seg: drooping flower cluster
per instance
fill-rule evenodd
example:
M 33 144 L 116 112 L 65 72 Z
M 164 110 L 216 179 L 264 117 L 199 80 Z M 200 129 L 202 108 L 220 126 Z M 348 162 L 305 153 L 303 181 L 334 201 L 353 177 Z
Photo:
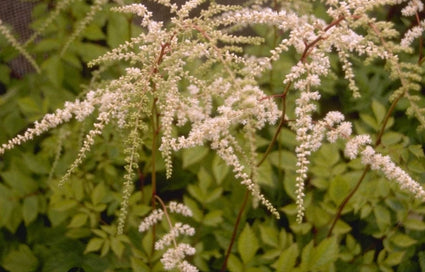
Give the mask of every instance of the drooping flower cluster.
M 144 232 L 150 229 L 155 224 L 162 220 L 165 216 L 170 229 L 167 234 L 163 235 L 159 240 L 155 242 L 155 250 L 166 250 L 161 259 L 164 269 L 168 271 L 176 269 L 179 271 L 186 272 L 198 271 L 197 268 L 185 260 L 186 255 L 187 256 L 195 255 L 196 249 L 185 243 L 177 243 L 177 238 L 183 235 L 192 236 L 195 234 L 195 230 L 190 225 L 177 222 L 173 225 L 169 216 L 169 213 L 174 213 L 189 217 L 192 216 L 191 210 L 186 206 L 180 203 L 174 202 L 170 202 L 168 206 L 163 206 L 163 209 L 159 209 L 153 210 L 151 214 L 144 219 L 139 226 L 139 231 Z
M 296 100 L 297 106 L 295 110 L 296 117 L 294 128 L 296 131 L 296 140 L 300 143 L 295 150 L 297 157 L 296 199 L 297 209 L 297 222 L 301 222 L 304 215 L 304 182 L 307 177 L 308 167 L 310 163 L 309 158 L 312 152 L 317 151 L 322 144 L 325 134 L 329 142 L 333 143 L 339 138 L 348 138 L 352 132 L 352 126 L 350 122 L 344 122 L 344 116 L 339 112 L 334 111 L 328 112 L 324 119 L 314 123 L 311 114 L 316 110 L 316 106 L 313 102 L 320 99 L 320 94 L 317 92 L 302 92 L 301 97 Z
M 204 1 L 188 1 L 184 5 L 178 6 L 167 1 L 159 1 L 168 7 L 175 16 L 167 28 L 163 23 L 152 19 L 152 13 L 142 4 L 134 4 L 119 6 L 112 9 L 117 12 L 134 14 L 141 17 L 140 25 L 143 30 L 139 35 L 89 63 L 89 66 L 99 65 L 105 67 L 114 62 L 130 62 L 131 66 L 124 71 L 122 76 L 114 80 L 102 82 L 97 89 L 89 91 L 84 99 L 66 103 L 64 108 L 46 116 L 21 135 L 16 136 L 0 148 L 0 154 L 70 120 L 74 116 L 78 121 L 82 121 L 92 114 L 98 114 L 97 121 L 86 135 L 76 159 L 62 179 L 61 184 L 69 178 L 83 161 L 94 143 L 96 136 L 100 135 L 106 126 L 111 123 L 128 134 L 125 151 L 126 173 L 124 177 L 123 196 L 118 232 L 122 233 L 127 212 L 128 202 L 133 189 L 134 171 L 137 167 L 144 134 L 149 128 L 147 122 L 159 116 L 157 129 L 161 137 L 160 149 L 166 162 L 167 176 L 170 177 L 172 172 L 172 152 L 185 148 L 209 144 L 229 165 L 234 167 L 235 176 L 278 217 L 277 211 L 267 199 L 259 192 L 254 180 L 250 176 L 249 157 L 244 154 L 254 151 L 250 146 L 236 139 L 233 134 L 242 128 L 254 134 L 266 125 L 275 123 L 280 114 L 277 105 L 271 100 L 263 98 L 267 95 L 258 87 L 255 77 L 271 66 L 266 58 L 258 58 L 236 54 L 243 49 L 237 44 L 258 44 L 263 39 L 234 35 L 225 30 L 216 30 L 221 27 L 239 24 L 238 18 L 228 18 L 225 13 L 239 8 L 213 4 L 198 17 L 189 17 L 190 12 Z M 189 126 L 190 130 L 186 136 L 175 137 L 175 127 Z M 82 25 L 86 24 L 100 8 L 101 0 L 95 2 L 88 19 L 82 21 Z M 199 62 L 203 64 L 195 71 L 191 71 L 186 68 Z M 190 86 L 184 87 L 185 82 L 190 82 Z M 159 148 L 153 145 L 152 150 Z M 222 69 L 214 69 L 217 65 Z
M 295 126 L 297 135 L 296 139 L 300 143 L 295 150 L 297 154 L 297 166 L 296 191 L 296 195 L 297 197 L 296 202 L 298 210 L 297 217 L 297 221 L 301 223 L 304 213 L 304 181 L 307 177 L 308 166 L 309 162 L 308 158 L 311 154 L 311 136 L 309 133 L 313 128 L 311 113 L 315 109 L 315 105 L 310 102 L 320 98 L 319 92 L 304 92 L 297 101 L 296 115 L 297 117 Z
M 248 84 L 244 86 L 245 82 L 238 79 L 233 82 L 227 82 L 222 78 L 218 78 L 209 85 L 190 85 L 190 92 L 194 95 L 188 99 L 179 99 L 177 91 L 169 91 L 167 95 L 167 104 L 161 109 L 164 113 L 163 120 L 164 124 L 171 124 L 176 116 L 178 125 L 184 125 L 191 121 L 191 129 L 187 136 L 182 136 L 175 138 L 170 135 L 170 129 L 165 129 L 160 149 L 166 157 L 173 151 L 177 151 L 181 149 L 202 145 L 209 142 L 211 147 L 228 165 L 233 167 L 235 175 L 252 193 L 263 204 L 278 218 L 278 213 L 271 203 L 255 188 L 255 183 L 245 169 L 246 168 L 241 162 L 244 153 L 240 144 L 231 133 L 239 124 L 250 130 L 257 130 L 263 128 L 266 123 L 274 123 L 280 114 L 275 104 L 270 100 L 261 99 L 266 96 L 258 87 Z M 210 103 L 219 96 L 224 99 L 223 105 L 214 109 Z
M 94 136 L 102 131 L 105 124 L 109 122 L 110 119 L 117 118 L 122 122 L 122 114 L 118 105 L 123 102 L 123 98 L 121 94 L 116 92 L 110 92 L 98 89 L 98 90 L 89 92 L 83 102 L 78 99 L 73 102 L 66 102 L 63 109 L 57 109 L 55 113 L 47 114 L 41 120 L 34 123 L 34 127 L 27 130 L 24 133 L 13 138 L 0 147 L 0 155 L 4 153 L 4 152 L 33 139 L 33 138 L 42 134 L 66 122 L 70 121 L 73 116 L 79 121 L 83 121 L 88 116 L 93 113 L 96 107 L 99 108 L 99 113 L 98 122 L 95 127 L 87 136 L 85 147 L 87 149 L 92 145 L 92 141 Z
M 300 54 L 300 59 L 291 69 L 283 81 L 287 88 L 291 87 L 300 92 L 299 97 L 296 101 L 295 113 L 296 119 L 292 127 L 296 131 L 298 145 L 295 151 L 297 155 L 297 162 L 296 199 L 298 210 L 297 221 L 301 222 L 303 215 L 304 181 L 307 177 L 309 158 L 312 152 L 319 148 L 325 135 L 331 143 L 339 138 L 348 139 L 352 132 L 351 123 L 343 122 L 344 118 L 341 113 L 332 113 L 322 120 L 313 121 L 311 115 L 315 109 L 314 101 L 320 98 L 319 93 L 310 91 L 321 84 L 321 78 L 328 74 L 330 67 L 329 53 L 335 48 L 349 86 L 355 98 L 361 95 L 357 86 L 351 60 L 351 56 L 364 56 L 371 60 L 376 58 L 389 62 L 391 76 L 401 80 L 401 87 L 392 95 L 392 100 L 405 96 L 410 103 L 408 113 L 415 116 L 423 128 L 425 122 L 423 115 L 424 110 L 417 105 L 418 97 L 409 93 L 418 89 L 419 71 L 409 65 L 400 62 L 397 56 L 397 52 L 409 50 L 394 46 L 391 42 L 385 42 L 398 36 L 398 32 L 388 22 L 376 22 L 376 18 L 370 18 L 368 13 L 379 6 L 404 2 L 409 2 L 403 10 L 403 15 L 410 16 L 415 14 L 423 9 L 423 4 L 419 1 L 325 1 L 329 6 L 327 13 L 333 20 L 328 23 L 313 17 L 298 17 L 293 20 L 290 14 L 279 22 L 267 19 L 285 32 L 289 32 L 289 38 L 283 39 L 279 45 L 271 51 L 270 61 L 276 60 L 282 52 L 288 51 L 291 46 Z M 402 41 L 405 47 L 409 46 L 414 39 L 421 36 L 423 32 L 422 22 L 418 22 L 417 26 L 408 31 Z M 283 14 L 268 10 L 260 17 L 263 21 L 266 13 L 268 17 L 277 18 Z M 368 36 L 362 33 L 361 28 L 369 29 Z M 327 123 L 330 119 L 334 119 L 334 123 Z
M 425 201 L 425 191 L 419 183 L 415 181 L 402 169 L 394 164 L 389 156 L 384 156 L 378 153 L 370 146 L 371 140 L 368 135 L 359 135 L 354 137 L 346 143 L 345 154 L 349 159 L 354 159 L 360 155 L 362 164 L 370 165 L 372 170 L 379 170 L 385 175 L 387 179 L 396 181 L 399 184 L 400 188 L 410 193 L 422 201 Z

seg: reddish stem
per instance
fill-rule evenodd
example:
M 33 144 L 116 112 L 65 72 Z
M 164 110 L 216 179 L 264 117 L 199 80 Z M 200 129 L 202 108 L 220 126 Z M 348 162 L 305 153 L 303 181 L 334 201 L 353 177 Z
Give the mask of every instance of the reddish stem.
M 220 272 L 224 272 L 226 271 L 228 259 L 230 255 L 231 251 L 237 235 L 237 231 L 240 223 L 241 218 L 246 206 L 250 194 L 248 190 L 246 190 L 243 202 L 238 214 L 234 227 L 230 243 L 228 247 L 226 252 L 225 259 L 221 268 Z

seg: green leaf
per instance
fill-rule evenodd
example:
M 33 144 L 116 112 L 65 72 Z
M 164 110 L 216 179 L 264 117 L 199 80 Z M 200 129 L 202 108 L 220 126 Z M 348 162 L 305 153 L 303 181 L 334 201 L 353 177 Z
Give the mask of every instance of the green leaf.
M 340 205 L 346 196 L 347 196 L 351 189 L 351 187 L 347 179 L 346 179 L 341 176 L 336 176 L 335 178 L 331 180 L 329 187 L 329 191 L 328 191 L 330 199 L 338 206 Z
M 80 179 L 76 179 L 71 181 L 71 184 L 73 195 L 74 196 L 76 200 L 80 201 L 85 197 L 84 188 L 84 181 Z
M 409 151 L 417 157 L 415 158 L 421 158 L 425 157 L 424 154 L 424 152 L 421 145 L 412 145 L 408 147 Z
M 314 227 L 320 227 L 328 224 L 331 218 L 330 219 L 329 213 L 318 205 L 309 205 L 306 210 L 306 218 L 316 226 Z
M 271 164 L 281 169 L 286 170 L 296 170 L 296 167 L 297 159 L 293 152 L 290 152 L 286 150 L 277 150 L 279 151 L 274 151 L 269 154 L 268 159 L 270 160 Z
M 91 196 L 92 203 L 95 205 L 99 204 L 103 199 L 105 197 L 106 191 L 104 183 L 99 183 L 93 190 Z
M 21 196 L 26 195 L 28 195 L 34 192 L 38 189 L 37 183 L 29 176 L 22 172 L 16 169 L 12 169 L 12 170 L 5 172 L 1 173 L 1 175 L 6 183 L 13 189 L 17 191 Z
M 113 252 L 114 252 L 117 257 L 121 258 L 125 248 L 122 242 L 116 237 L 112 237 L 111 240 L 111 248 Z
M 54 86 L 59 87 L 63 84 L 62 83 L 64 76 L 64 71 L 62 62 L 59 56 L 57 55 L 53 55 L 53 56 L 44 61 L 41 66 L 42 70 L 47 77 L 54 85 Z
M 279 136 L 278 138 L 281 144 L 283 145 L 291 148 L 296 146 L 298 144 L 296 140 L 296 134 L 291 130 L 286 128 L 282 128 L 279 134 Z
M 104 34 L 99 26 L 93 23 L 91 24 L 89 24 L 85 29 L 82 36 L 90 40 L 101 40 L 105 39 L 105 34 Z
M 362 121 L 372 128 L 376 130 L 380 129 L 379 128 L 379 126 L 377 122 L 373 117 L 369 115 L 364 113 L 361 113 L 359 114 Z
M 302 251 L 300 269 L 301 267 L 301 271 L 310 271 L 311 269 L 311 258 L 313 250 L 313 241 L 310 241 L 303 249 Z
M 81 227 L 86 224 L 88 217 L 89 216 L 85 213 L 76 213 L 78 214 L 74 215 L 69 225 L 67 226 L 70 228 L 77 228 Z
M 420 251 L 418 254 L 419 263 L 421 270 L 421 272 L 425 272 L 425 251 Z
M 36 271 L 38 264 L 38 260 L 31 250 L 27 245 L 20 244 L 17 250 L 14 250 L 8 253 L 4 259 L 2 264 L 4 268 L 11 272 L 17 272 Z
M 341 220 L 338 220 L 334 228 L 333 233 L 336 234 L 344 234 L 350 232 L 352 228 L 351 227 L 350 225 Z
M 306 234 L 311 231 L 312 227 L 313 227 L 312 224 L 313 223 L 307 222 L 303 223 L 294 223 L 290 225 L 290 227 L 294 233 L 299 234 L 305 235 Z
M 376 191 L 374 191 L 374 193 L 376 196 L 380 196 L 384 198 L 386 198 L 390 192 L 390 188 L 388 185 L 388 181 L 386 180 L 387 179 L 381 178 L 376 181 Z
M 210 226 L 215 226 L 223 221 L 222 216 L 223 211 L 221 210 L 213 210 L 204 216 L 203 221 L 202 219 L 203 224 Z
M 256 236 L 249 225 L 250 224 L 246 224 L 240 235 L 238 239 L 238 251 L 242 259 L 242 263 L 246 264 L 254 257 L 256 253 L 259 248 L 259 243 Z
M 9 218 L 11 217 L 13 209 L 13 205 L 11 205 L 10 200 L 6 198 L 0 197 L 0 210 L 2 211 L 1 214 L 2 214 L 0 217 L 0 226 L 3 226 L 7 224 L 8 221 L 9 223 Z M 2 186 L 3 187 L 1 183 L 0 185 L 0 190 Z
M 311 269 L 314 270 L 319 269 L 331 263 L 336 261 L 338 257 L 338 246 L 336 237 L 333 237 L 325 239 L 315 248 L 314 248 L 311 259 L 310 264 Z
M 69 51 L 66 51 L 62 57 L 63 60 L 67 63 L 71 65 L 80 70 L 81 69 L 82 69 L 81 61 L 80 60 L 74 53 L 70 53 Z
M 186 196 L 185 195 L 183 199 L 185 204 L 185 205 L 189 207 L 192 212 L 193 216 L 193 219 L 198 222 L 201 222 L 202 220 L 202 215 L 203 215 L 202 211 L 198 206 L 194 200 Z
M 297 258 L 299 253 L 297 244 L 293 243 L 290 247 L 286 249 L 281 253 L 279 258 L 276 262 L 272 264 L 272 267 L 275 268 L 275 271 L 292 271 L 292 270 L 295 266 Z
M 49 209 L 48 212 L 48 216 L 50 223 L 51 221 L 52 226 L 56 226 L 55 227 L 59 225 L 69 218 L 69 211 L 64 212 L 62 211 L 58 211 L 53 209 Z
M 273 171 L 272 170 L 271 164 L 267 163 L 263 163 L 262 165 L 257 168 L 257 174 L 258 172 L 257 181 L 259 185 L 264 185 L 272 187 L 274 187 L 274 185 L 272 175 Z
M 395 144 L 401 141 L 403 136 L 402 134 L 393 131 L 389 131 L 385 133 L 382 138 L 382 143 L 386 146 L 390 146 Z
M 100 250 L 102 246 L 106 240 L 104 239 L 95 237 L 95 238 L 90 239 L 90 240 L 87 245 L 84 251 L 85 254 L 91 252 Z
M 296 191 L 296 177 L 295 173 L 290 173 L 286 174 L 285 172 L 285 177 L 283 181 L 283 185 L 286 193 L 294 200 L 296 200 L 296 196 L 297 197 L 295 193 Z
M 6 84 L 6 85 L 9 84 L 10 80 L 10 74 L 11 70 L 7 65 L 1 64 L 0 67 L 0 82 Z
M 52 209 L 56 210 L 57 211 L 66 211 L 71 209 L 77 206 L 78 204 L 78 202 L 72 199 L 63 199 L 56 202 L 52 203 Z
M 376 219 L 376 222 L 378 226 L 381 231 L 385 231 L 390 225 L 391 221 L 391 218 L 390 213 L 388 209 L 380 205 L 377 205 L 373 207 L 373 211 Z
M 183 150 L 182 161 L 183 159 L 183 168 L 186 168 L 196 163 L 199 163 L 209 152 L 208 148 L 201 146 Z
M 221 197 L 223 190 L 223 188 L 220 187 L 216 188 L 206 195 L 205 203 L 210 203 L 216 200 L 220 197 Z
M 37 216 L 38 212 L 38 201 L 37 196 L 29 196 L 24 199 L 22 209 L 22 215 L 26 226 L 27 224 L 27 226 L 33 221 L 34 221 Z
M 96 234 L 98 236 L 106 239 L 108 235 L 104 230 L 98 229 L 93 229 L 92 232 Z
M 21 223 L 23 219 L 21 213 L 22 213 L 21 210 L 22 209 L 19 203 L 15 202 L 12 202 L 7 204 L 11 206 L 10 210 L 7 211 L 8 212 L 10 211 L 10 215 L 9 220 L 6 221 L 5 224 L 6 227 L 10 232 L 15 233 L 17 229 Z
M 261 259 L 262 259 L 266 260 L 271 261 L 275 260 L 281 255 L 282 251 L 276 248 L 273 249 L 267 250 L 265 250 L 261 255 Z
M 188 187 L 187 185 L 187 190 L 190 194 L 193 197 L 201 203 L 204 203 L 206 197 L 204 191 L 199 187 L 201 186 L 195 185 L 189 185 Z
M 386 264 L 390 266 L 392 266 L 399 265 L 403 259 L 405 252 L 403 251 L 393 251 L 395 252 L 390 252 L 386 258 L 384 262 Z
M 206 169 L 202 166 L 199 170 L 197 174 L 197 176 L 199 183 L 199 187 L 201 190 L 203 194 L 206 194 L 209 189 L 210 185 L 213 183 L 213 179 L 212 177 Z
M 391 237 L 391 241 L 396 245 L 400 247 L 405 247 L 403 248 L 409 247 L 417 243 L 417 241 L 406 234 L 398 233 Z
M 372 103 L 372 109 L 378 124 L 380 124 L 384 118 L 386 113 L 386 110 L 384 106 L 376 100 L 373 100 Z
M 421 231 L 425 230 L 425 222 L 424 222 L 421 220 L 410 218 L 412 219 L 408 219 L 403 222 L 404 227 L 408 229 L 413 230 Z
M 361 207 L 360 214 L 360 218 L 363 219 L 367 217 L 372 211 L 372 206 L 371 208 L 370 204 L 367 203 L 365 204 Z
M 101 256 L 103 257 L 109 252 L 110 248 L 110 240 L 104 240 L 104 243 L 101 250 Z
M 230 272 L 243 272 L 243 266 L 242 262 L 235 256 L 236 255 L 230 254 L 227 265 L 227 269 L 228 268 Z
M 87 238 L 91 236 L 91 232 L 89 228 L 85 228 L 83 227 L 81 228 L 73 228 L 69 229 L 66 233 L 66 237 L 68 237 L 72 239 L 76 239 Z
M 425 162 L 423 161 L 414 160 L 414 161 L 409 162 L 408 165 L 409 170 L 411 170 L 413 172 L 421 174 L 425 172 Z
M 107 49 L 106 48 L 96 44 L 74 42 L 72 48 L 76 50 L 77 52 L 82 58 L 84 62 L 88 62 L 106 53 Z
M 292 204 L 289 204 L 279 209 L 281 210 L 288 215 L 292 216 L 297 214 L 297 207 L 295 203 L 290 203 Z
M 110 14 L 107 27 L 107 44 L 112 48 L 114 48 L 121 44 L 125 42 L 130 38 L 128 22 L 128 19 L 124 16 L 122 14 L 110 13 Z
M 363 259 L 363 263 L 367 264 L 371 264 L 374 260 L 375 256 L 375 250 L 370 250 L 365 253 L 364 252 Z
M 34 97 L 29 96 L 18 99 L 18 105 L 20 109 L 25 116 L 31 117 L 30 119 L 36 121 L 34 120 L 40 119 L 43 115 L 44 114 L 41 103 L 40 102 L 35 100 L 36 98 Z
M 284 248 L 292 244 L 292 235 L 287 233 L 285 230 L 286 229 L 281 229 L 279 233 L 279 246 L 282 248 Z
M 229 168 L 227 165 L 219 156 L 215 155 L 213 160 L 212 163 L 212 169 L 213 175 L 217 183 L 217 184 L 221 184 L 224 179 L 228 173 L 229 172 Z
M 316 156 L 314 157 L 315 161 L 314 159 L 315 164 L 328 168 L 333 166 L 340 160 L 340 156 L 339 151 L 336 145 L 330 144 L 323 144 Z
M 27 124 L 26 123 L 19 112 L 20 111 L 14 111 L 8 114 L 7 114 L 2 123 L 5 132 L 9 135 L 13 135 L 17 134 L 20 130 L 25 128 Z
M 152 251 L 153 233 L 151 229 L 150 230 L 146 232 L 148 233 L 144 233 L 142 240 L 142 246 L 144 250 L 144 251 L 148 256 L 152 255 Z
M 31 153 L 24 153 L 22 157 L 24 161 L 26 166 L 33 172 L 39 174 L 45 174 L 49 173 L 50 169 L 51 166 L 49 164 L 47 159 L 43 156 L 44 154 L 42 153 L 35 155 Z
M 261 240 L 266 244 L 273 247 L 278 247 L 278 241 L 277 239 L 278 235 L 278 231 L 275 226 L 270 226 L 260 225 L 260 230 Z
M 152 271 L 151 270 L 147 264 L 142 260 L 139 258 L 131 257 L 131 265 L 132 271 L 148 272 Z
M 56 39 L 43 39 L 36 43 L 34 50 L 36 52 L 51 52 L 56 50 L 60 48 L 60 42 Z

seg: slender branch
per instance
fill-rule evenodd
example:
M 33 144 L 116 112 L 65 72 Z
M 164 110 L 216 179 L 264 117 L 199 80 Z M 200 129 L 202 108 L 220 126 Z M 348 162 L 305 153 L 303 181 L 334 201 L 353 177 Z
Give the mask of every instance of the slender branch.
M 292 83 L 293 82 L 289 82 L 286 86 L 284 91 L 281 96 L 282 98 L 282 113 L 279 125 L 264 155 L 260 161 L 257 165 L 257 167 L 261 165 L 265 160 L 271 151 L 273 146 L 274 145 L 283 126 L 287 120 L 285 120 L 286 106 L 286 97 Z M 304 63 L 309 55 L 311 51 L 321 40 L 325 39 L 321 33 L 315 40 L 307 44 L 301 57 L 300 61 Z M 327 32 L 330 29 L 338 24 L 346 18 L 342 16 L 337 19 L 333 21 L 323 29 L 323 33 Z
M 157 113 L 157 109 L 156 104 L 157 99 L 155 98 L 154 98 L 152 106 L 152 114 L 151 118 L 152 128 L 152 153 L 151 157 L 152 165 L 151 171 L 152 193 L 152 198 L 151 200 L 152 210 L 155 210 L 156 206 L 156 203 L 155 198 L 158 198 L 156 194 L 156 163 L 157 137 L 158 136 L 157 129 L 157 123 L 158 121 L 156 117 Z M 156 229 L 154 224 L 152 227 L 153 238 L 152 241 L 152 253 L 154 252 L 155 244 L 155 239 Z
M 156 184 L 156 163 L 155 165 L 156 159 L 157 142 L 158 132 L 158 128 L 157 109 L 156 104 L 157 100 L 158 99 L 154 98 L 152 106 L 152 115 L 151 119 L 152 127 L 152 153 L 151 157 L 152 165 L 151 169 L 152 173 L 152 179 L 151 177 L 152 185 L 152 208 L 155 209 Z
M 365 177 L 370 168 L 370 166 L 367 166 L 364 170 L 356 185 L 350 193 L 345 197 L 343 201 L 340 205 L 332 223 L 332 224 L 328 232 L 327 237 L 330 237 L 335 226 L 342 213 L 342 212 L 346 205 L 353 196 L 357 191 Z
M 261 160 L 258 162 L 257 167 L 259 167 L 265 160 L 271 151 L 273 147 L 273 146 L 277 140 L 279 134 L 282 128 L 286 121 L 285 119 L 286 109 L 286 97 L 291 85 L 291 82 L 287 84 L 285 89 L 282 95 L 282 112 L 279 125 L 266 151 Z
M 308 44 L 306 44 L 306 46 L 302 55 L 300 61 L 304 63 L 306 60 L 311 51 L 316 45 L 318 42 L 324 39 L 323 35 L 320 35 L 314 40 Z M 323 32 L 325 32 L 329 30 L 331 28 L 337 25 L 346 18 L 343 16 L 342 16 L 337 19 L 333 21 L 323 29 Z
M 237 235 L 237 231 L 239 226 L 242 215 L 246 207 L 250 194 L 249 190 L 246 189 L 246 190 L 243 202 L 238 214 L 234 227 L 232 234 L 231 240 L 226 252 L 225 259 L 221 268 L 220 272 L 224 272 L 226 271 L 228 259 L 230 255 L 231 251 Z
M 343 201 L 339 207 L 336 215 L 335 216 L 327 236 L 330 237 L 338 219 L 341 217 L 342 212 L 344 208 L 357 191 L 364 179 L 367 173 L 370 169 L 370 166 L 367 166 L 364 170 L 362 175 L 359 179 L 356 185 L 350 193 L 345 197 Z M 400 94 L 397 97 L 392 103 L 390 107 L 387 111 L 385 116 L 382 122 L 380 130 L 375 141 L 374 148 L 378 147 L 381 143 L 383 135 L 389 120 L 396 106 L 402 97 L 405 95 L 406 91 L 405 91 Z M 390 52 L 386 47 L 386 43 L 382 36 L 381 36 L 379 31 L 373 23 L 369 24 L 372 29 L 379 37 L 385 49 Z M 402 74 L 399 66 L 395 67 L 395 68 L 399 75 L 400 79 L 402 85 L 406 85 L 406 82 Z
M 151 113 L 152 137 L 152 145 L 151 149 L 152 153 L 151 158 L 152 163 L 151 168 L 151 173 L 152 193 L 151 202 L 152 210 L 155 210 L 156 206 L 157 190 L 156 189 L 157 185 L 156 174 L 156 161 L 157 143 L 159 132 L 159 126 L 160 128 L 159 119 L 159 115 L 157 105 L 157 100 L 158 100 L 155 96 L 153 99 Z M 159 72 L 158 67 L 162 62 L 165 55 L 170 52 L 171 41 L 175 35 L 174 33 L 170 38 L 168 42 L 162 44 L 160 52 L 156 61 L 152 66 L 150 73 L 151 77 L 151 82 L 153 90 L 153 93 L 156 93 L 156 87 L 155 83 L 152 79 L 154 74 L 156 74 Z M 154 251 L 156 229 L 155 225 L 153 225 L 152 228 L 153 237 L 152 242 L 152 254 Z
M 156 198 L 162 207 L 165 216 L 168 224 L 170 228 L 170 230 L 173 229 L 173 225 L 171 221 L 171 219 L 169 215 L 165 204 L 159 196 L 155 195 L 155 197 L 154 202 Z M 172 240 L 175 248 L 177 248 L 177 243 L 175 239 L 173 238 Z
M 404 93 L 402 93 L 394 100 L 387 112 L 382 123 L 381 128 L 375 142 L 375 147 L 379 146 L 381 143 L 382 137 L 386 128 L 388 122 L 390 117 L 391 117 L 392 113 L 395 109 L 395 108 L 399 101 L 404 95 Z

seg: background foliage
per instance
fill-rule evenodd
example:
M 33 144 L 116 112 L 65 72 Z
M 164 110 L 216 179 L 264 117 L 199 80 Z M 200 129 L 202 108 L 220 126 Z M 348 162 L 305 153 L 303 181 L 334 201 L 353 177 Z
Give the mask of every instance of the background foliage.
M 255 208 L 251 198 L 246 202 L 245 187 L 236 182 L 229 167 L 215 154 L 204 146 L 181 151 L 174 156 L 172 180 L 166 180 L 164 164 L 159 156 L 156 162 L 158 195 L 165 200 L 180 200 L 193 210 L 193 218 L 186 219 L 198 232 L 188 241 L 198 249 L 192 261 L 201 271 L 218 271 L 222 267 L 235 225 L 238 233 L 227 263 L 228 271 L 425 271 L 425 206 L 399 190 L 397 186 L 378 174 L 369 172 L 358 190 L 345 207 L 333 230 L 329 231 L 338 209 L 346 197 L 353 189 L 364 168 L 358 160 L 348 161 L 343 156 L 343 144 L 327 144 L 313 155 L 306 193 L 306 218 L 302 224 L 295 223 L 296 207 L 294 200 L 296 168 L 295 133 L 284 127 L 278 139 L 278 144 L 259 169 L 262 191 L 281 212 L 281 220 L 276 220 L 262 207 Z M 4 154 L 0 161 L 0 271 L 161 271 L 160 253 L 152 250 L 153 232 L 140 233 L 136 230 L 142 218 L 151 211 L 151 145 L 146 142 L 140 155 L 140 168 L 134 181 L 136 189 L 131 198 L 125 235 L 116 235 L 116 222 L 121 200 L 124 158 L 121 152 L 126 136 L 109 128 L 99 137 L 84 163 L 63 187 L 58 188 L 58 182 L 77 155 L 87 123 L 72 122 Z M 27 49 L 40 65 L 41 73 L 30 73 L 22 77 L 15 76 L 7 64 L 20 53 L 0 34 L 0 142 L 4 143 L 44 115 L 62 106 L 65 101 L 74 99 L 90 88 L 91 80 L 97 73 L 87 67 L 87 62 L 124 42 L 140 31 L 130 16 L 109 12 L 109 2 L 69 45 L 68 50 L 61 54 L 77 22 L 84 19 L 91 6 L 91 1 L 75 1 L 70 7 L 59 13 L 35 43 L 28 45 Z M 389 105 L 388 98 L 395 88 L 382 64 L 375 62 L 365 66 L 360 59 L 354 69 L 362 96 L 359 100 L 351 98 L 340 65 L 336 60 L 331 63 L 334 72 L 323 80 L 319 115 L 333 109 L 340 110 L 354 122 L 356 132 L 377 135 Z M 404 114 L 407 103 L 401 100 L 383 136 L 379 151 L 388 155 L 419 182 L 425 184 L 424 134 L 416 130 L 418 122 Z M 283 77 L 297 61 L 295 54 L 281 57 L 259 80 L 263 89 L 270 94 L 281 93 Z M 274 27 L 255 25 L 249 31 L 266 39 L 264 45 L 247 47 L 246 52 L 260 56 L 267 55 L 281 37 Z M 36 29 L 44 22 L 45 16 L 56 1 L 38 1 L 33 10 L 31 26 Z M 271 126 L 258 135 L 259 153 L 264 153 L 275 131 Z M 397 6 L 390 10 L 379 10 L 377 16 L 396 16 L 400 11 Z M 107 77 L 116 77 L 123 68 L 119 64 L 105 72 Z M 289 93 L 287 106 L 293 111 L 296 94 Z M 323 7 L 318 4 L 310 10 L 323 16 Z M 412 22 L 400 20 L 397 27 L 407 29 Z M 163 225 L 156 229 L 157 234 L 166 231 Z M 240 212 L 241 225 L 234 224 Z M 423 86 L 420 96 L 425 95 Z

